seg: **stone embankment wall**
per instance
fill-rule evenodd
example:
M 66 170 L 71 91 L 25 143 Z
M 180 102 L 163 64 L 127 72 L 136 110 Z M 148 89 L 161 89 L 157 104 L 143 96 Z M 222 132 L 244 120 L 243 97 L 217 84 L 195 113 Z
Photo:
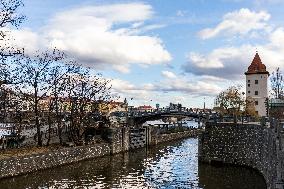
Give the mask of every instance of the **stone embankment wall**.
M 282 127 L 275 121 L 273 121 L 269 124 L 264 124 L 262 125 L 253 123 L 249 124 L 219 123 L 206 123 L 205 131 L 199 136 L 199 160 L 203 162 L 214 163 L 223 163 L 246 166 L 256 169 L 264 176 L 267 184 L 267 188 L 277 188 L 276 183 L 282 181 L 276 171 L 281 169 L 279 165 L 281 161 L 279 158 L 280 153 L 279 142 L 280 131 Z M 279 187 L 283 185 L 280 184 Z
M 131 129 L 129 137 L 130 141 L 130 149 L 135 149 L 143 147 L 147 145 L 147 143 L 146 142 L 149 137 L 147 137 L 147 135 L 148 129 L 146 128 L 140 128 L 138 129 Z
M 149 145 L 157 145 L 155 144 L 166 142 L 175 140 L 185 138 L 193 137 L 197 137 L 200 130 L 194 129 L 193 130 L 187 131 L 176 133 L 166 134 L 156 135 L 152 135 L 150 140 Z
M 105 144 L 99 144 L 95 146 L 87 146 L 67 148 L 61 149 L 57 151 L 48 152 L 39 154 L 20 157 L 16 157 L 2 160 L 0 160 L 0 178 L 16 176 L 17 175 L 36 171 L 49 168 L 71 163 L 76 162 L 83 160 L 97 157 L 107 155 L 109 155 L 111 151 L 109 145 Z
M 276 143 L 277 149 L 277 158 L 278 162 L 277 169 L 277 180 L 275 185 L 277 189 L 283 189 L 284 187 L 284 122 L 281 122 L 280 124 L 280 128 L 277 130 L 278 136 Z
M 0 160 L 0 178 L 10 177 L 18 175 L 45 169 L 71 163 L 102 156 L 106 155 L 110 155 L 121 152 L 130 150 L 130 140 L 131 134 L 129 128 L 115 128 L 109 130 L 109 142 L 107 143 L 75 147 L 63 148 L 57 150 L 51 151 L 44 153 L 19 157 L 8 158 Z M 157 135 L 157 132 L 152 132 L 152 130 L 148 128 L 144 128 L 145 133 L 143 136 L 145 137 L 146 145 L 153 145 L 171 140 L 177 140 L 183 138 L 194 136 L 196 133 L 196 131 L 187 131 L 179 133 L 167 134 L 161 135 Z
M 199 129 L 195 129 L 187 130 L 180 132 L 165 134 L 161 134 L 161 129 L 158 127 L 146 127 L 142 128 L 136 129 L 131 129 L 129 132 L 129 149 L 135 149 L 147 146 L 156 145 L 159 143 L 161 143 L 174 140 L 191 137 L 197 137 L 200 130 Z

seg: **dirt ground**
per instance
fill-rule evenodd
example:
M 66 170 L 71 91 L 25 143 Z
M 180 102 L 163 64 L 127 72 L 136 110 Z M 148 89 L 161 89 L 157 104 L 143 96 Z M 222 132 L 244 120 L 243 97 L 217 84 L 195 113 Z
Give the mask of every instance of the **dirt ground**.
M 12 149 L 0 150 L 0 160 L 3 159 L 14 157 L 18 157 L 27 155 L 43 153 L 44 152 L 51 151 L 60 148 L 60 146 L 52 145 L 54 146 L 42 147 L 29 147 L 16 149 Z

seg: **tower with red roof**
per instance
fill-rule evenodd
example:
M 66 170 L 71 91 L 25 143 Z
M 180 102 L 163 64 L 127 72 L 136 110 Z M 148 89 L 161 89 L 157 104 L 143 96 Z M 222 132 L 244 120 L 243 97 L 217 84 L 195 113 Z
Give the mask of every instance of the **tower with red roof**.
M 250 97 L 254 100 L 255 106 L 255 108 L 259 116 L 266 116 L 266 112 L 265 101 L 268 96 L 267 83 L 269 75 L 269 73 L 266 69 L 266 67 L 262 62 L 258 53 L 257 51 L 253 60 L 248 68 L 247 72 L 245 72 L 246 78 L 246 98 Z

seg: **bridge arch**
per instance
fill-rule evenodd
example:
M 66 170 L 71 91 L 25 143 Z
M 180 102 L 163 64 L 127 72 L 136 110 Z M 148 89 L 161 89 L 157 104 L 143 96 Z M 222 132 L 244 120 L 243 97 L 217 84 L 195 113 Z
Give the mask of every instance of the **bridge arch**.
M 200 113 L 189 112 L 175 111 L 166 111 L 162 112 L 162 111 L 160 112 L 139 112 L 138 114 L 134 114 L 134 115 L 129 117 L 133 125 L 141 125 L 147 121 L 156 120 L 158 120 L 166 117 L 179 116 L 195 118 L 202 118 L 200 119 L 207 117 Z

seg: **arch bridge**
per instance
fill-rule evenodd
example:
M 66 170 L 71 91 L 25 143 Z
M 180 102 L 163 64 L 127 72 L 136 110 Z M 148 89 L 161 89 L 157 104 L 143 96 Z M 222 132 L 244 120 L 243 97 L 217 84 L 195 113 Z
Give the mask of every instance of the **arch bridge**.
M 167 117 L 171 117 L 175 116 L 186 117 L 201 119 L 205 119 L 210 117 L 211 114 L 207 114 L 199 112 L 199 113 L 188 111 L 167 110 L 160 110 L 162 111 L 146 112 L 133 112 L 128 115 L 128 121 L 130 124 L 131 125 L 141 125 L 147 121 L 158 120 Z

